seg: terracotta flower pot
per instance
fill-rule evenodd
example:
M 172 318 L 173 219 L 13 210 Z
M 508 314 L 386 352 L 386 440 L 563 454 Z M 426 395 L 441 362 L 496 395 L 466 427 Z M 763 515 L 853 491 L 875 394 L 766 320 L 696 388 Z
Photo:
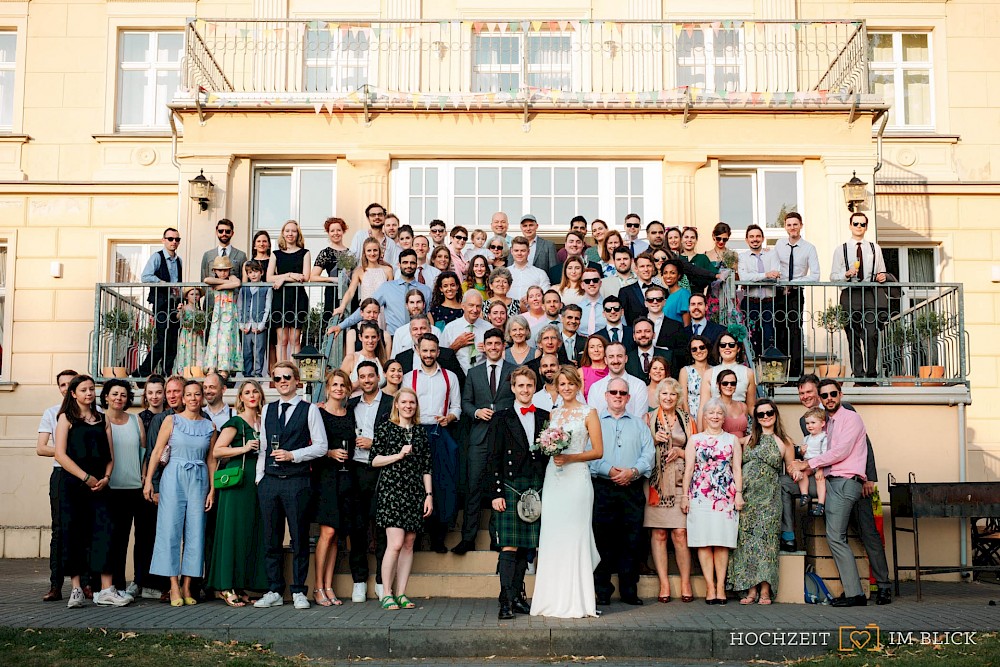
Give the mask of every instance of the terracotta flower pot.
M 920 366 L 918 370 L 919 376 L 921 378 L 943 378 L 945 370 L 944 366 L 938 365 L 929 365 L 927 366 Z M 922 385 L 927 386 L 941 386 L 945 383 L 935 382 L 923 382 Z
M 839 364 L 819 364 L 817 368 L 818 374 L 821 378 L 837 378 L 842 377 L 845 369 L 843 365 Z
M 906 387 L 911 387 L 915 386 L 914 376 L 910 375 L 897 375 L 891 377 L 891 383 L 893 386 Z

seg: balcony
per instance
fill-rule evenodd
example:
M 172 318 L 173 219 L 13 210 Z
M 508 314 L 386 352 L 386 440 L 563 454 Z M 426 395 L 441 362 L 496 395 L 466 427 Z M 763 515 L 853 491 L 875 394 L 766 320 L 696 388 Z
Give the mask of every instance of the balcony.
M 882 104 L 869 90 L 866 25 L 859 21 L 725 21 L 680 23 L 618 20 L 261 20 L 197 19 L 187 24 L 184 90 L 174 99 L 174 107 L 296 107 L 322 109 L 446 110 L 554 108 L 595 110 L 705 108 L 798 109 L 834 108 L 881 110 Z
M 968 393 L 968 342 L 964 324 L 964 289 L 961 283 L 911 283 L 755 282 L 737 281 L 731 277 L 720 287 L 717 319 L 736 331 L 746 331 L 745 346 L 749 355 L 755 356 L 773 344 L 782 353 L 801 360 L 803 371 L 870 386 L 895 387 L 952 387 Z M 852 366 L 851 344 L 859 345 L 874 357 L 874 376 L 855 376 Z

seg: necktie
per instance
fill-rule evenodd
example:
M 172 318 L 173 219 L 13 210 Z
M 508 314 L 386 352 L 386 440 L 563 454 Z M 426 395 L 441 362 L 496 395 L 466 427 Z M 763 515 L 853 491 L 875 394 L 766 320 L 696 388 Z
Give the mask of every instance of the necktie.
M 227 248 L 225 247 L 224 246 L 221 250 L 221 255 L 219 256 L 226 257 L 227 255 Z
M 420 266 L 417 271 L 417 281 L 421 284 L 426 284 L 423 275 L 423 268 L 424 267 Z
M 694 325 L 693 326 L 693 333 L 696 335 L 700 335 L 702 330 L 703 324 L 699 323 Z
M 642 361 L 643 372 L 648 374 L 650 365 L 649 358 L 649 352 L 643 352 L 642 355 L 643 363 Z
M 475 340 L 473 338 L 473 343 L 469 346 L 470 352 L 470 364 L 475 366 L 477 358 L 477 349 L 475 344 Z M 475 330 L 475 326 L 470 324 L 469 326 L 469 332 L 474 334 Z
M 612 338 L 612 342 L 620 342 L 619 333 L 619 329 L 617 328 L 613 328 L 612 330 L 611 328 Z
M 789 282 L 794 279 L 794 270 L 795 266 L 794 257 L 794 249 L 798 246 L 794 245 L 789 245 L 788 278 Z
M 289 403 L 283 402 L 279 404 L 279 434 L 283 432 L 285 426 L 287 411 L 289 407 Z
M 567 358 L 571 361 L 575 361 L 575 357 L 574 353 L 575 351 L 572 338 L 565 338 L 564 341 L 564 347 L 566 351 Z
M 522 415 L 525 415 L 529 413 L 533 413 L 536 411 L 536 407 L 533 404 L 526 407 L 521 407 L 520 410 Z
M 495 399 L 497 392 L 497 378 L 496 376 L 497 364 L 491 364 L 490 367 L 490 377 L 489 377 L 491 397 Z
M 858 242 L 856 251 L 857 263 L 858 264 L 856 277 L 858 281 L 864 280 L 864 270 L 862 250 L 861 242 Z
M 756 253 L 755 255 L 756 259 L 757 267 L 758 272 L 763 274 L 765 271 L 761 253 Z

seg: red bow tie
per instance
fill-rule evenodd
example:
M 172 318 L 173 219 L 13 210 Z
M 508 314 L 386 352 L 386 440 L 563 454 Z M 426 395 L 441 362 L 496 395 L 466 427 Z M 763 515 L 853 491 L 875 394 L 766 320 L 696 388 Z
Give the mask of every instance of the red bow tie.
M 520 411 L 522 415 L 525 415 L 529 413 L 533 413 L 536 411 L 536 407 L 534 405 L 530 405 L 527 407 L 522 407 L 521 406 Z

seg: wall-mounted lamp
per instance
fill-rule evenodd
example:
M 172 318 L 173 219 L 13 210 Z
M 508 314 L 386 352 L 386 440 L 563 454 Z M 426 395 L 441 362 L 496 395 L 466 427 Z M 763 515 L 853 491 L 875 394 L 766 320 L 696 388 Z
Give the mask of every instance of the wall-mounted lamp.
M 448 50 L 448 46 L 446 42 L 442 41 L 435 41 L 431 43 L 431 47 L 436 53 L 439 60 L 443 60 Z
M 189 194 L 190 198 L 199 204 L 200 210 L 204 212 L 208 209 L 211 196 L 214 186 L 211 180 L 204 176 L 203 170 L 201 170 L 199 175 L 194 178 L 189 180 Z
M 609 58 L 614 59 L 618 52 L 620 47 L 618 43 L 614 40 L 606 40 L 603 44 L 604 48 L 607 53 Z
M 846 203 L 849 211 L 853 213 L 859 210 L 861 205 L 867 198 L 867 183 L 861 180 L 856 176 L 856 172 L 853 172 L 852 178 L 842 186 Z

